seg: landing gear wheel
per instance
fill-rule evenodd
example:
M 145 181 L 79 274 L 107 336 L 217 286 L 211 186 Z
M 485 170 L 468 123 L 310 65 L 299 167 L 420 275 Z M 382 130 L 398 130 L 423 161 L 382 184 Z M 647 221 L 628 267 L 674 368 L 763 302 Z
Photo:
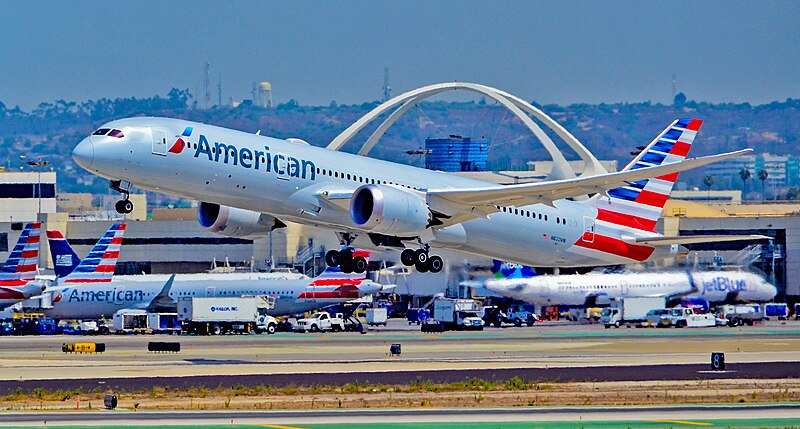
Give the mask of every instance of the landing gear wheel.
M 402 264 L 406 266 L 413 266 L 415 263 L 415 250 L 413 249 L 404 249 L 401 253 L 400 257 L 401 261 Z
M 325 256 L 325 260 L 326 264 L 330 267 L 334 267 L 339 266 L 341 260 L 340 256 L 340 252 L 336 250 L 331 250 L 327 252 Z
M 127 199 L 116 201 L 115 208 L 118 213 L 124 214 L 128 214 L 132 212 L 133 210 L 133 204 L 130 200 Z
M 418 268 L 420 264 L 425 265 L 429 259 L 429 255 L 427 251 L 423 249 L 419 249 L 415 251 L 414 256 L 415 260 L 415 264 L 416 264 Z
M 340 264 L 340 268 L 342 273 L 349 274 L 353 272 L 354 270 L 354 262 L 351 258 L 346 260 L 342 260 Z
M 353 271 L 356 273 L 360 274 L 365 272 L 367 268 L 367 263 L 366 259 L 360 256 L 358 256 L 353 259 L 352 267 L 353 265 Z
M 434 255 L 429 258 L 427 263 L 430 273 L 439 273 L 443 268 L 443 260 L 439 255 Z
M 415 265 L 416 270 L 421 273 L 424 273 L 429 271 L 429 268 L 427 263 L 426 262 L 420 263 L 421 262 L 416 262 Z

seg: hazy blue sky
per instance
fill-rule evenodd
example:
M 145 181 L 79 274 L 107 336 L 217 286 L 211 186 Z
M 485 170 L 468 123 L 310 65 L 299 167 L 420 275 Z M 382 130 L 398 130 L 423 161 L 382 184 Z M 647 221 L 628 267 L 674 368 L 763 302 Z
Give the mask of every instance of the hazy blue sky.
M 433 82 L 460 80 L 488 84 L 541 103 L 638 101 L 671 102 L 671 74 L 677 75 L 678 90 L 695 100 L 761 103 L 800 96 L 800 2 L 796 1 L 657 1 L 368 1 L 332 1 L 252 2 L 218 1 L 132 1 L 128 2 L 4 1 L 0 15 L 0 102 L 29 109 L 40 102 L 165 94 L 172 87 L 187 88 L 199 96 L 204 61 L 211 62 L 212 100 L 216 100 L 216 75 L 222 72 L 223 100 L 249 98 L 252 81 L 271 81 L 278 103 L 293 98 L 303 104 L 356 103 L 380 98 L 384 67 L 388 67 L 394 94 Z

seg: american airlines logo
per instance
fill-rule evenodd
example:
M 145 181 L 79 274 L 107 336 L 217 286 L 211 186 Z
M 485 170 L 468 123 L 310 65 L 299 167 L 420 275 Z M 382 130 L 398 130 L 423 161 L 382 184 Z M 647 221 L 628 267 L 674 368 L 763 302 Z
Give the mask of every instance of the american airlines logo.
M 274 174 L 281 178 L 289 179 L 293 177 L 312 180 L 316 180 L 316 167 L 312 161 L 301 159 L 282 153 L 272 153 L 269 146 L 264 146 L 264 150 L 255 150 L 245 147 L 239 148 L 232 144 L 227 144 L 220 142 L 215 142 L 211 144 L 206 136 L 201 134 L 194 155 L 195 159 L 202 157 L 212 162 L 230 164 L 247 169 L 259 170 Z M 184 146 L 188 145 L 180 136 L 169 152 L 174 153 L 181 153 Z M 188 126 L 183 135 L 185 137 L 193 131 Z

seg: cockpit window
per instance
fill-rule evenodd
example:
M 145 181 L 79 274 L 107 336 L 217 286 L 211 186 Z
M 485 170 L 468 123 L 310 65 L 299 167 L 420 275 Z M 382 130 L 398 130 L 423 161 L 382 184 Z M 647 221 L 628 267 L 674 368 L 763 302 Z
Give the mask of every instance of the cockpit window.
M 91 135 L 106 135 L 111 129 L 106 128 L 102 128 L 97 130 Z
M 121 130 L 116 129 L 112 129 L 108 134 L 108 136 L 119 138 L 123 138 L 124 136 L 124 135 Z

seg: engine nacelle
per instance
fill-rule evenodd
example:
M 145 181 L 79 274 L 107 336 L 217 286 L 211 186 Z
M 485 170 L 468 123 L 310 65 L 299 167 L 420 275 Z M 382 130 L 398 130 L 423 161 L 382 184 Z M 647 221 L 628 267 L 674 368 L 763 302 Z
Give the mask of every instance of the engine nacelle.
M 388 186 L 371 184 L 362 186 L 356 190 L 352 197 L 350 205 L 350 212 L 353 222 L 360 227 L 367 230 L 390 235 L 405 236 L 416 236 L 423 232 L 430 224 L 431 214 L 424 197 L 411 192 Z
M 198 220 L 201 226 L 210 232 L 225 236 L 252 240 L 265 237 L 274 229 L 287 226 L 279 220 L 269 215 L 242 209 L 230 207 L 212 203 L 201 202 L 198 207 Z

